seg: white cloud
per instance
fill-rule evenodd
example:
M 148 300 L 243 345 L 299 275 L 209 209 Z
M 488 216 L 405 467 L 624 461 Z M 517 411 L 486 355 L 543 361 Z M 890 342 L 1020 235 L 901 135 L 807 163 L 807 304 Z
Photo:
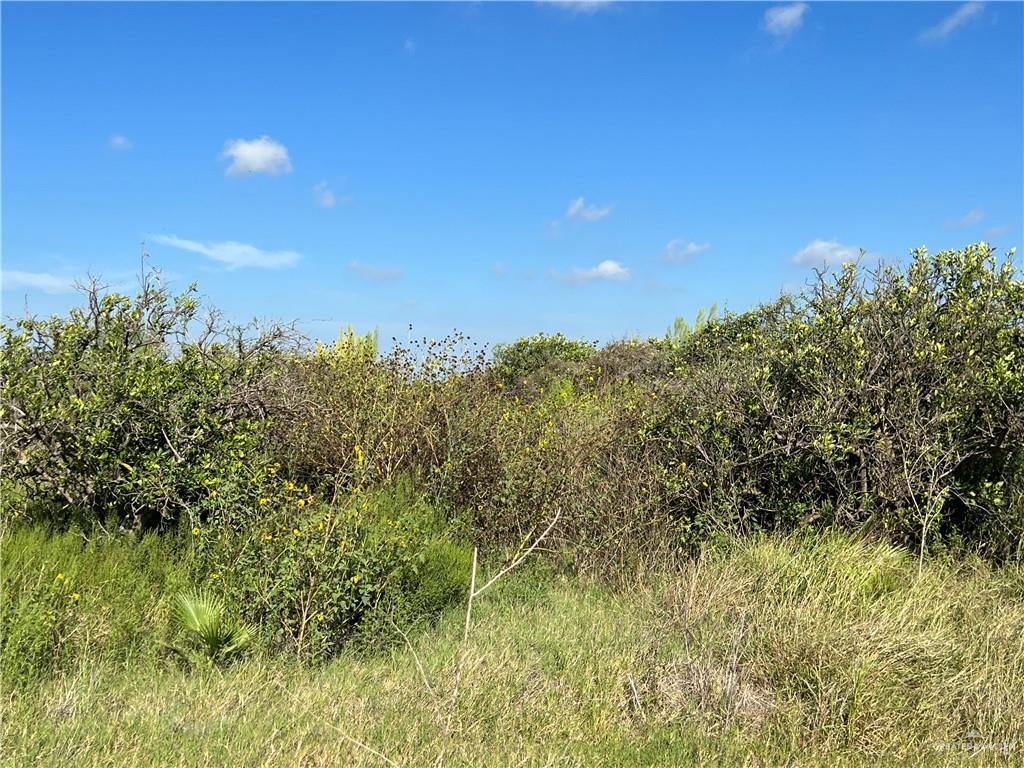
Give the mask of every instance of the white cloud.
M 576 14 L 592 14 L 609 7 L 613 4 L 611 0 L 543 0 L 547 4 L 561 8 Z
M 993 238 L 1001 237 L 1008 234 L 1013 231 L 1013 227 L 1008 225 L 992 227 L 986 230 L 986 237 Z
M 608 206 L 586 205 L 582 196 L 571 201 L 565 214 L 566 219 L 574 219 L 578 218 L 588 222 L 594 222 L 606 217 L 612 212 L 612 206 Z
M 685 241 L 681 239 L 674 239 L 667 244 L 662 254 L 662 260 L 670 262 L 680 262 L 700 253 L 707 251 L 711 247 L 709 243 L 700 244 L 695 242 Z
M 805 13 L 809 10 L 809 6 L 803 2 L 795 2 L 785 5 L 773 6 L 765 11 L 763 22 L 765 31 L 778 38 L 785 38 L 797 31 L 802 26 Z
M 978 223 L 983 219 L 985 215 L 982 209 L 975 208 L 966 213 L 965 215 L 957 219 L 950 220 L 946 222 L 945 227 L 953 229 L 961 229 L 970 227 Z
M 630 270 L 617 261 L 613 260 L 604 260 L 594 267 L 590 268 L 577 268 L 572 271 L 572 278 L 574 282 L 589 282 L 595 280 L 601 280 L 624 281 L 629 279 L 631 275 Z
M 4 270 L 0 276 L 3 291 L 37 291 L 49 294 L 59 294 L 74 292 L 76 282 L 74 278 L 43 272 L 31 272 L 12 270 Z
M 133 148 L 133 142 L 124 135 L 116 134 L 109 139 L 109 145 L 113 150 L 124 151 L 129 150 Z
M 236 139 L 227 141 L 221 157 L 225 159 L 231 158 L 232 162 L 226 171 L 226 175 L 231 176 L 258 173 L 265 173 L 274 176 L 290 173 L 293 169 L 286 146 L 267 136 L 252 140 Z
M 841 244 L 837 240 L 827 241 L 818 239 L 811 242 L 792 257 L 792 263 L 807 266 L 830 266 L 846 262 L 854 262 L 860 260 L 862 251 L 860 247 Z
M 233 241 L 203 243 L 184 239 L 171 235 L 154 235 L 151 240 L 175 248 L 199 254 L 224 265 L 230 270 L 241 268 L 256 268 L 275 269 L 293 266 L 302 256 L 294 251 L 269 251 L 260 249 L 252 245 Z
M 330 190 L 326 181 L 322 181 L 314 186 L 313 192 L 316 203 L 319 207 L 326 208 L 331 208 L 335 206 L 336 200 L 334 193 Z
M 984 2 L 966 2 L 958 7 L 954 12 L 935 25 L 925 30 L 920 34 L 919 39 L 923 43 L 940 41 L 948 39 L 954 32 L 982 13 L 984 9 Z
M 356 260 L 350 260 L 347 266 L 350 271 L 362 278 L 378 282 L 389 282 L 397 280 L 402 276 L 401 270 L 396 268 L 378 267 L 360 262 Z

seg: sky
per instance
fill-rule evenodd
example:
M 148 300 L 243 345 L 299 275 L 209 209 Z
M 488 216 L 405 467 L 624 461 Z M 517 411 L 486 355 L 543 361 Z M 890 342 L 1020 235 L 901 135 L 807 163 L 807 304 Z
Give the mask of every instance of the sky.
M 2 3 L 2 119 L 2 315 L 61 312 L 80 301 L 72 285 L 90 273 L 123 292 L 133 290 L 143 248 L 176 290 L 196 280 L 203 298 L 235 319 L 295 320 L 308 336 L 332 340 L 341 327 L 379 328 L 382 338 L 441 337 L 456 329 L 485 344 L 546 331 L 599 341 L 663 334 L 674 318 L 712 304 L 739 312 L 804 285 L 816 268 L 855 258 L 901 260 L 918 245 L 935 251 L 984 240 L 1004 250 L 1021 245 L 1024 204 L 1024 20 L 1022 3 L 580 3 Z

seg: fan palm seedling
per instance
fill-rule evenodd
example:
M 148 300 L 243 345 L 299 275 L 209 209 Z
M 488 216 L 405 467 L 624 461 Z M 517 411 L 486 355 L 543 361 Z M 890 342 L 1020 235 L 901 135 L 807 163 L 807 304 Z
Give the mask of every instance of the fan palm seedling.
M 251 644 L 255 631 L 245 623 L 227 621 L 224 616 L 225 610 L 223 602 L 219 597 L 204 589 L 194 589 L 179 593 L 174 597 L 173 618 L 178 625 L 190 637 L 196 650 L 191 651 L 172 646 L 172 650 L 191 663 L 196 653 L 210 663 L 227 662 L 241 653 Z

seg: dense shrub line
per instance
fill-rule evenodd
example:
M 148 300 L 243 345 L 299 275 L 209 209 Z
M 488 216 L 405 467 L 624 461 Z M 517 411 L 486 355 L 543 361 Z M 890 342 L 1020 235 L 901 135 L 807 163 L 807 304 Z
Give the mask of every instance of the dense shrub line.
M 518 549 L 560 511 L 560 524 L 549 544 L 579 569 L 615 572 L 644 560 L 661 560 L 718 532 L 839 528 L 865 530 L 924 555 L 940 548 L 976 550 L 993 559 L 1019 558 L 1024 530 L 1024 284 L 1012 253 L 1001 259 L 984 243 L 958 251 L 914 252 L 907 267 L 846 268 L 819 276 L 805 291 L 740 314 L 702 315 L 693 327 L 678 322 L 665 339 L 617 341 L 604 346 L 544 334 L 497 348 L 491 357 L 459 335 L 437 342 L 397 343 L 382 355 L 375 336 L 344 332 L 335 344 L 303 348 L 290 328 L 233 327 L 215 314 L 201 316 L 193 287 L 177 298 L 150 276 L 134 299 L 88 288 L 85 305 L 66 317 L 26 318 L 3 328 L 1 392 L 3 519 L 138 535 L 171 528 L 191 542 L 193 577 L 211 582 L 276 644 L 308 657 L 326 657 L 361 625 L 432 613 L 462 590 L 468 547 L 476 543 L 498 559 Z

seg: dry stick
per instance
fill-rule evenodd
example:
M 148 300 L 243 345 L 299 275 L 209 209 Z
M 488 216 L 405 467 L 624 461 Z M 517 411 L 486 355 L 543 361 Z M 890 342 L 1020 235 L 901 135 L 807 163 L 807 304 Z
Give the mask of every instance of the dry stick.
M 492 585 L 500 578 L 523 562 L 539 545 L 555 526 L 560 518 L 562 513 L 560 509 L 545 530 L 522 555 L 492 578 L 482 587 L 474 592 L 471 586 L 471 599 L 480 595 L 484 591 Z M 476 553 L 474 550 L 474 578 L 475 576 L 475 565 Z M 467 612 L 467 635 L 468 633 L 469 617 Z
M 467 606 L 462 643 L 456 667 L 454 685 L 444 731 L 444 740 L 435 765 L 442 766 L 444 761 L 446 743 L 451 731 L 451 726 L 460 689 L 462 676 L 466 658 L 468 637 L 471 624 L 473 601 L 477 597 L 501 578 L 519 565 L 533 552 L 556 525 L 563 512 L 560 508 L 549 525 L 519 557 L 493 577 L 480 588 L 476 589 L 476 580 L 478 560 L 478 548 L 474 547 L 473 551 L 470 588 L 467 600 Z
M 400 764 L 392 760 L 385 755 L 346 733 L 340 728 L 332 723 L 324 720 L 325 724 L 334 730 L 344 739 L 355 745 L 378 758 L 394 768 L 401 768 Z M 302 704 L 302 701 L 290 691 L 279 681 L 274 682 L 287 696 L 297 703 Z
M 405 632 L 403 632 L 393 620 L 389 618 L 389 622 L 396 632 L 398 632 L 405 642 L 406 646 L 413 656 L 415 664 L 419 672 L 422 681 L 431 699 L 436 701 L 436 697 L 417 653 L 411 642 Z

